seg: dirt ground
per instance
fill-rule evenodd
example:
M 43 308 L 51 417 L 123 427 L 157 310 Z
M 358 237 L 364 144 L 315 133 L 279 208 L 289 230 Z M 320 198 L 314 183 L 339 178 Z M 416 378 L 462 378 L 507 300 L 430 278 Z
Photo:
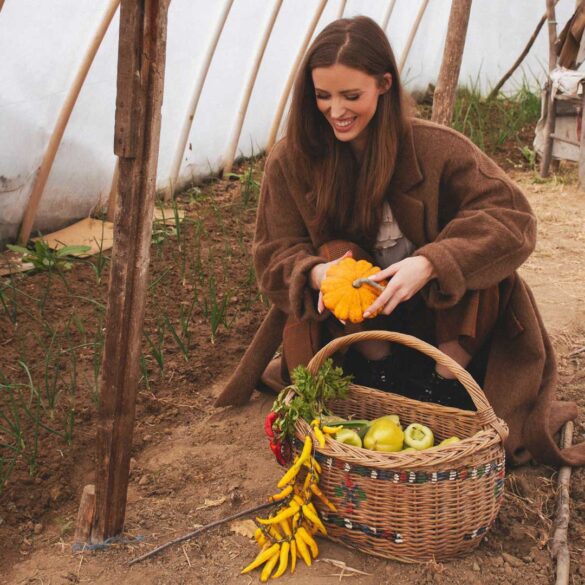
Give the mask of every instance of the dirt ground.
M 240 576 L 240 570 L 255 556 L 256 545 L 227 524 L 130 568 L 126 561 L 201 525 L 263 502 L 281 475 L 263 435 L 262 423 L 273 399 L 257 392 L 244 408 L 213 409 L 212 403 L 259 324 L 267 307 L 249 285 L 249 247 L 254 218 L 253 205 L 241 207 L 242 184 L 230 180 L 205 187 L 212 196 L 186 195 L 179 202 L 189 218 L 204 219 L 208 229 L 201 248 L 204 264 L 215 269 L 219 299 L 229 293 L 230 314 L 211 342 L 204 311 L 193 319 L 188 358 L 167 342 L 164 371 L 159 371 L 152 353 L 145 352 L 149 380 L 141 383 L 134 440 L 125 537 L 133 542 L 75 554 L 71 550 L 76 513 L 83 486 L 93 481 L 93 439 L 95 435 L 95 397 L 79 392 L 76 398 L 76 426 L 70 446 L 54 435 L 44 435 L 33 476 L 24 466 L 16 466 L 0 497 L 0 584 L 63 585 L 73 583 L 178 584 L 248 584 L 258 581 L 258 574 Z M 466 585 L 517 583 L 549 584 L 555 580 L 548 547 L 555 502 L 557 471 L 539 464 L 507 471 L 502 509 L 494 527 L 474 553 L 464 559 L 442 564 L 407 565 L 371 557 L 320 539 L 320 559 L 310 569 L 300 564 L 295 575 L 280 578 L 283 584 L 305 582 L 318 585 L 344 581 L 344 577 L 358 584 L 403 583 Z M 560 373 L 559 396 L 577 401 L 585 413 L 585 352 L 577 353 L 585 344 L 585 262 L 585 194 L 577 188 L 575 170 L 562 168 L 559 175 L 543 183 L 530 171 L 509 171 L 525 190 L 539 218 L 539 246 L 521 270 L 535 293 L 558 354 Z M 46 319 L 62 323 L 74 303 L 88 330 L 99 327 L 99 316 L 94 303 L 80 303 L 78 297 L 105 299 L 106 283 L 96 286 L 91 266 L 80 263 L 67 275 L 68 287 L 61 281 L 53 282 Z M 152 280 L 164 279 L 164 287 L 150 299 L 145 328 L 154 339 L 161 306 L 173 317 L 194 286 L 177 267 L 172 238 L 152 250 Z M 570 539 L 572 585 L 585 583 L 585 469 L 576 469 L 572 475 Z M 2 316 L 2 367 L 16 372 L 16 361 L 26 355 L 32 368 L 42 364 L 32 348 L 33 323 L 22 317 L 19 328 Z M 32 298 L 38 298 L 47 283 L 45 274 L 36 274 L 15 281 Z M 90 379 L 92 357 L 87 348 L 81 349 L 79 367 Z M 194 246 L 197 223 L 186 223 L 185 246 Z M 575 426 L 575 442 L 585 440 L 585 414 Z M 327 560 L 335 559 L 364 573 L 343 572 Z M 222 263 L 227 264 L 236 286 L 226 289 Z

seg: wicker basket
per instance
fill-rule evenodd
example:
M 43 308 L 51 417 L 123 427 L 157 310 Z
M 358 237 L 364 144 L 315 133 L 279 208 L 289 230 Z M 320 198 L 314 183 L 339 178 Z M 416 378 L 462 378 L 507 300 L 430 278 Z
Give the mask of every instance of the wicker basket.
M 464 554 L 476 548 L 496 518 L 503 495 L 505 464 L 503 443 L 508 433 L 505 423 L 496 417 L 482 390 L 466 370 L 436 348 L 412 336 L 386 331 L 370 331 L 337 338 L 324 347 L 309 363 L 308 369 L 314 374 L 326 359 L 342 348 L 363 340 L 381 340 L 399 343 L 424 353 L 453 372 L 469 393 L 477 410 L 469 411 L 422 402 L 357 385 L 350 385 L 349 399 L 336 401 L 329 406 L 339 416 L 370 420 L 389 413 L 399 414 L 403 426 L 415 421 L 429 426 L 439 440 L 455 435 L 463 440 L 457 443 L 416 452 L 383 453 L 346 445 L 328 437 L 324 448 L 316 447 L 315 456 L 322 468 L 320 487 L 338 510 L 333 513 L 321 505 L 319 509 L 331 539 L 369 554 L 406 562 L 445 561 Z M 307 422 L 301 420 L 296 424 L 295 433 L 298 440 L 312 432 Z

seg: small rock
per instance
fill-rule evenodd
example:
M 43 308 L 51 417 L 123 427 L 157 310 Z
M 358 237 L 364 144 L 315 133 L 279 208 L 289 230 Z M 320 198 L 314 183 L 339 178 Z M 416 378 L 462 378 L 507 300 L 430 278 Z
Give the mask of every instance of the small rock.
M 511 575 L 514 574 L 514 570 L 511 565 L 507 564 L 505 564 L 504 567 L 504 571 L 507 575 Z
M 501 556 L 497 556 L 493 558 L 493 562 L 494 566 L 500 567 L 504 565 L 504 560 Z
M 52 501 L 55 502 L 60 499 L 60 498 L 62 494 L 62 490 L 60 486 L 59 485 L 55 485 L 50 489 L 49 494 Z
M 524 561 L 523 561 L 517 557 L 514 556 L 505 552 L 502 555 L 503 560 L 513 567 L 517 567 L 516 568 L 524 566 Z
M 145 434 L 142 438 L 142 439 L 144 442 L 148 442 L 151 441 L 152 437 L 150 434 Z
M 472 567 L 473 569 L 473 571 L 478 572 L 480 571 L 480 567 L 478 563 L 476 562 L 474 562 Z
M 135 458 L 133 457 L 132 456 L 129 463 L 129 467 L 131 471 L 135 469 L 137 466 L 137 462 Z
M 141 486 L 147 485 L 149 483 L 149 479 L 147 475 L 143 475 L 140 479 L 138 483 Z
M 37 535 L 41 534 L 43 531 L 43 527 L 42 523 L 36 523 L 34 526 L 34 534 Z

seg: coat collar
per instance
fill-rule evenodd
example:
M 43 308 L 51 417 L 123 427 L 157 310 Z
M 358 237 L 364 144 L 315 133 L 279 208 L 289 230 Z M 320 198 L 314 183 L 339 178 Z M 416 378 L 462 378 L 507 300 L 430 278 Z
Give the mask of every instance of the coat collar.
M 424 211 L 424 203 L 417 196 L 417 192 L 409 193 L 415 186 L 422 182 L 424 178 L 416 153 L 412 123 L 409 122 L 401 140 L 396 162 L 394 174 L 389 185 L 387 197 L 393 213 L 404 235 L 418 247 L 428 243 L 424 227 L 425 216 Z

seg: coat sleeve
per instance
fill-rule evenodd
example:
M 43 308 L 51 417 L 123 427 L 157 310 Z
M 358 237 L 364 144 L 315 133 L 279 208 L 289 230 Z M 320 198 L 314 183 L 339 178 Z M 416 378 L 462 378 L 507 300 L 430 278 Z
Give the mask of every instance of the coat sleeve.
M 521 190 L 490 158 L 465 138 L 457 136 L 450 144 L 449 161 L 445 164 L 440 182 L 439 213 L 439 233 L 435 240 L 417 250 L 414 255 L 423 255 L 433 264 L 438 277 L 431 282 L 426 292 L 428 305 L 434 308 L 446 308 L 457 304 L 467 290 L 480 290 L 496 285 L 511 274 L 526 260 L 533 250 L 536 242 L 536 220 L 528 202 Z
M 316 309 L 316 295 L 308 283 L 309 271 L 317 264 L 327 261 L 318 255 L 313 245 L 304 219 L 294 199 L 291 181 L 283 171 L 282 162 L 276 153 L 281 145 L 277 145 L 267 160 L 263 177 L 257 215 L 255 235 L 252 249 L 254 263 L 259 290 L 269 298 L 273 304 L 286 313 L 300 320 L 307 319 L 322 320 L 326 315 L 319 315 Z

